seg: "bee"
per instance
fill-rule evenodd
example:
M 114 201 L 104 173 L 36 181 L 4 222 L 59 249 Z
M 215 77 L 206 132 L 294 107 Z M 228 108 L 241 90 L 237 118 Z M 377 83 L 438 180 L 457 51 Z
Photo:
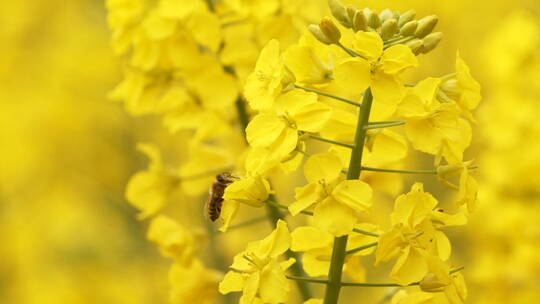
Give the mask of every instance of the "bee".
M 223 197 L 226 187 L 234 181 L 233 176 L 229 173 L 221 173 L 216 176 L 216 179 L 212 185 L 209 191 L 209 198 L 205 206 L 205 213 L 208 218 L 213 222 L 217 220 L 220 216 L 223 202 Z

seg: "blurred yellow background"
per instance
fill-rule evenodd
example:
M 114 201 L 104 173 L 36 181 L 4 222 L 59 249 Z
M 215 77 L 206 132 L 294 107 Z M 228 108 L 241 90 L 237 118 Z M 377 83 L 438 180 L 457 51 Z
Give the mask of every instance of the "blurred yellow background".
M 103 2 L 90 0 L 0 1 L 0 303 L 167 303 L 167 273 L 169 264 L 145 238 L 147 224 L 137 220 L 135 210 L 125 202 L 124 189 L 130 175 L 146 166 L 146 159 L 134 149 L 138 141 L 157 141 L 166 146 L 176 146 L 153 118 L 130 118 L 122 106 L 107 99 L 107 94 L 121 79 L 121 60 L 113 55 Z M 452 70 L 456 49 L 466 59 L 483 88 L 484 99 L 478 112 L 474 148 L 467 153 L 478 161 L 481 204 L 471 223 L 453 235 L 458 258 L 466 267 L 465 273 L 469 286 L 469 303 L 535 303 L 539 302 L 540 270 L 540 179 L 537 175 L 540 170 L 540 76 L 540 2 L 535 0 L 447 1 L 384 0 L 380 1 L 343 1 L 380 10 L 387 7 L 403 11 L 413 8 L 421 15 L 436 14 L 440 17 L 439 30 L 445 33 L 445 39 L 436 51 L 421 59 L 420 75 Z

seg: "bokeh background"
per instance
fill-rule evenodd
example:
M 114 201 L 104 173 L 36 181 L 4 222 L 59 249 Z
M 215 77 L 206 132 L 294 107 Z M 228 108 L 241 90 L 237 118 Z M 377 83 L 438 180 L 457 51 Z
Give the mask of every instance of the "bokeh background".
M 112 52 L 105 3 L 95 0 L 0 1 L 0 303 L 32 304 L 37 303 L 166 303 L 168 291 L 167 273 L 170 262 L 159 255 L 157 248 L 145 240 L 147 222 L 137 220 L 135 209 L 124 200 L 125 185 L 132 174 L 146 167 L 146 160 L 136 149 L 136 142 L 157 142 L 165 150 L 178 151 L 181 140 L 167 134 L 153 116 L 134 118 L 126 114 L 121 104 L 110 101 L 106 96 L 120 80 L 122 62 Z M 481 204 L 468 225 L 451 233 L 458 261 L 466 266 L 464 273 L 469 285 L 469 303 L 536 303 L 540 301 L 540 176 L 540 76 L 540 2 L 533 0 L 449 1 L 371 0 L 345 2 L 377 9 L 390 8 L 404 11 L 414 7 L 420 15 L 436 14 L 440 17 L 439 30 L 445 33 L 445 39 L 437 50 L 422 58 L 419 74 L 425 76 L 452 70 L 456 49 L 463 56 L 482 85 L 484 99 L 476 115 L 478 119 L 473 146 L 467 154 L 478 162 Z M 241 235 L 233 234 L 229 237 L 239 239 Z

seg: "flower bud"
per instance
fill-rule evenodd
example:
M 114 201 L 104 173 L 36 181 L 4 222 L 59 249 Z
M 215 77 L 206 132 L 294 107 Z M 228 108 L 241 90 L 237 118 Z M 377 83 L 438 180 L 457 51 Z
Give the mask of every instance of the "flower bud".
M 383 24 L 381 30 L 381 37 L 384 39 L 388 39 L 392 37 L 396 34 L 398 30 L 397 21 L 394 19 L 387 19 Z
M 366 17 L 368 26 L 374 29 L 378 28 L 381 24 L 378 14 L 377 14 L 369 9 L 367 8 L 363 10 Z
M 412 20 L 403 25 L 400 30 L 400 34 L 405 37 L 412 36 L 415 32 L 417 28 L 418 24 L 418 21 L 414 20 Z
M 330 18 L 329 18 L 324 17 L 321 21 L 319 25 L 320 28 L 322 32 L 331 43 L 335 43 L 337 44 L 341 38 L 341 33 L 339 29 Z
M 348 13 L 347 7 L 346 7 L 338 0 L 328 0 L 328 4 L 332 14 L 336 19 L 339 23 L 348 28 L 352 27 L 352 23 Z
M 429 273 L 420 281 L 419 285 L 421 290 L 425 292 L 440 292 L 444 291 L 444 286 L 445 288 L 448 284 L 445 283 L 440 281 L 433 273 Z
M 384 9 L 379 15 L 379 17 L 382 23 L 384 24 L 384 22 L 390 19 L 394 18 L 394 14 L 391 10 L 387 9 Z
M 309 33 L 310 31 L 316 39 L 325 44 L 332 44 L 332 40 L 331 42 L 322 31 L 319 26 L 319 25 L 312 24 L 308 26 Z
M 427 16 L 423 18 L 418 21 L 418 26 L 415 32 L 415 36 L 418 38 L 423 38 L 433 31 L 433 30 L 438 22 L 438 17 L 435 15 L 430 15 L 432 16 Z
M 437 33 L 432 33 L 428 35 L 423 39 L 424 42 L 421 53 L 425 54 L 435 49 L 442 39 L 443 37 L 443 33 L 441 32 L 435 32 Z
M 354 15 L 353 20 L 353 29 L 356 31 L 365 31 L 368 29 L 367 26 L 367 20 L 363 12 L 358 10 L 357 10 Z
M 416 15 L 416 11 L 414 10 L 410 10 L 400 15 L 398 22 L 398 26 L 401 27 L 414 19 Z
M 412 51 L 415 55 L 418 55 L 420 52 L 423 46 L 423 41 L 420 39 L 415 39 L 405 43 Z

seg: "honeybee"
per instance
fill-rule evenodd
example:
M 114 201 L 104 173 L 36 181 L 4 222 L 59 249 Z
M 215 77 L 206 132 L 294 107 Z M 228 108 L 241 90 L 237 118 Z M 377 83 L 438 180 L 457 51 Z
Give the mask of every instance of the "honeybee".
M 216 176 L 216 179 L 212 185 L 209 191 L 209 198 L 205 206 L 205 213 L 208 218 L 213 222 L 217 220 L 220 216 L 223 202 L 223 197 L 226 187 L 234 181 L 233 176 L 229 173 L 221 173 Z

